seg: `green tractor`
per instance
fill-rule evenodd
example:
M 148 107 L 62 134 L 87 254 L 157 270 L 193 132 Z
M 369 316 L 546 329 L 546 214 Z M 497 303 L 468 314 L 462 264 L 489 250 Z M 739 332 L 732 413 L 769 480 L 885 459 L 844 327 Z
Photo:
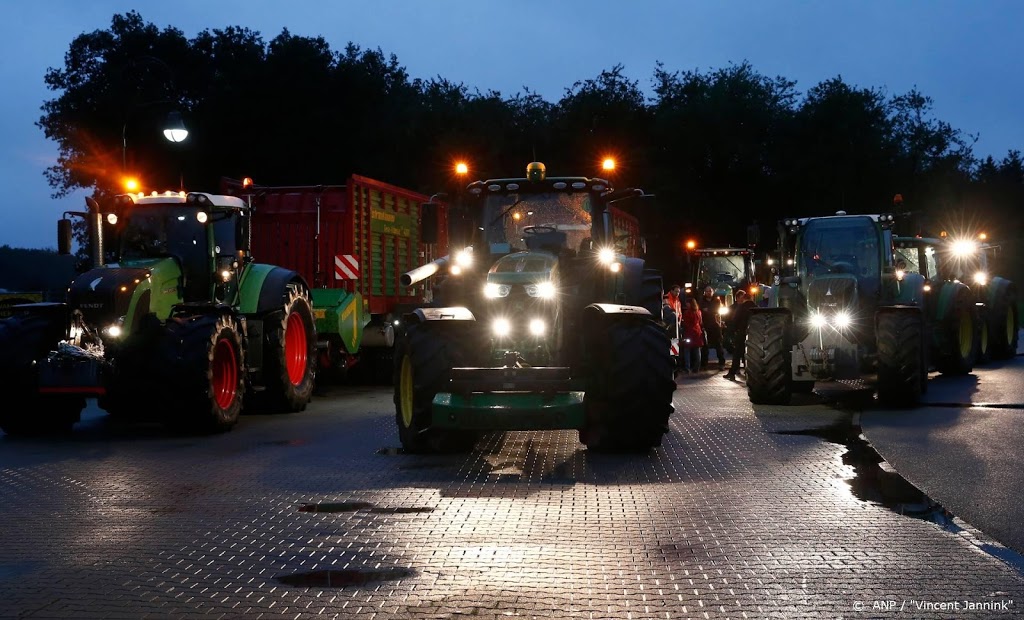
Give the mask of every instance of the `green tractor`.
M 405 317 L 405 331 L 396 348 L 395 389 L 396 421 L 403 448 L 410 452 L 469 449 L 482 431 L 578 429 L 581 441 L 591 449 L 642 452 L 659 445 L 667 429 L 675 386 L 669 340 L 661 320 L 663 286 L 660 272 L 645 266 L 638 220 L 620 207 L 643 197 L 641 190 L 614 191 L 606 180 L 582 177 L 546 177 L 543 164 L 534 161 L 527 169 L 527 177 L 477 181 L 466 188 L 466 201 L 449 211 L 449 246 L 461 250 L 402 276 L 407 287 L 441 272 L 432 307 L 419 308 Z
M 924 274 L 933 290 L 944 282 L 969 283 L 977 312 L 976 347 L 976 362 L 980 364 L 993 360 L 1009 359 L 1015 356 L 1018 344 L 1019 322 L 1016 287 L 1013 282 L 1005 278 L 993 275 L 993 257 L 998 247 L 983 240 L 916 237 L 897 237 L 897 249 L 898 267 Z M 943 300 L 939 298 L 934 304 L 941 313 Z
M 170 192 L 152 195 L 130 194 L 117 196 L 106 213 L 90 198 L 88 211 L 71 213 L 57 223 L 60 252 L 70 252 L 72 215 L 86 217 L 91 245 L 91 264 L 69 284 L 66 303 L 40 303 L 15 306 L 14 315 L 0 323 L 0 375 L 6 399 L 0 414 L 0 428 L 10 435 L 65 432 L 78 421 L 87 397 L 94 397 L 111 416 L 122 419 L 157 419 L 187 432 L 223 432 L 234 426 L 243 408 L 290 412 L 304 409 L 313 391 L 316 333 L 306 283 L 293 271 L 254 262 L 249 253 L 249 207 L 240 198 L 199 193 Z
M 926 388 L 930 354 L 940 372 L 958 374 L 971 371 L 974 359 L 974 304 L 969 288 L 958 282 L 943 282 L 938 290 L 931 290 L 923 274 L 896 270 L 892 229 L 895 215 L 848 215 L 841 211 L 834 216 L 784 219 L 779 223 L 779 263 L 783 268 L 771 308 L 753 309 L 746 338 L 747 384 L 750 401 L 760 404 L 787 404 L 793 392 L 809 392 L 819 380 L 860 378 L 867 373 L 877 373 L 878 400 L 886 406 L 913 406 Z M 942 301 L 936 314 L 928 310 L 929 296 Z

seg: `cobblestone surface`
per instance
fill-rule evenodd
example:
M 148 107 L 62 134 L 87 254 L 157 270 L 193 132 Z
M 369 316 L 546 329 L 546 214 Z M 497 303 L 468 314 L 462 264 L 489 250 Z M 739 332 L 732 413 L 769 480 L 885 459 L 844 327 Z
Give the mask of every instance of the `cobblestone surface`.
M 70 439 L 0 440 L 0 617 L 61 618 L 280 618 L 360 616 L 371 618 L 661 618 L 924 617 L 914 601 L 1014 601 L 1003 615 L 1024 610 L 1024 576 L 961 535 L 854 498 L 847 483 L 854 470 L 842 462 L 843 447 L 809 436 L 775 434 L 830 424 L 848 415 L 809 396 L 789 407 L 752 408 L 742 387 L 709 374 L 680 381 L 671 431 L 661 448 L 646 456 L 593 455 L 578 443 L 575 432 L 488 434 L 469 455 L 413 456 L 398 453 L 389 391 L 383 388 L 336 389 L 299 415 L 248 417 L 226 436 L 173 438 L 149 428 L 114 429 L 98 418 L 87 419 Z M 911 604 L 902 613 L 873 610 L 875 600 Z M 993 611 L 962 614 L 985 618 Z

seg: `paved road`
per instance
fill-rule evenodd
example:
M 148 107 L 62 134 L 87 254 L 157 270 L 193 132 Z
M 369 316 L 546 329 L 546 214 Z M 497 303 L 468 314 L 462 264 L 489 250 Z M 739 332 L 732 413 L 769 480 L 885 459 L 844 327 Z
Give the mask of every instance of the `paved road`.
M 824 405 L 813 396 L 789 407 L 751 408 L 742 386 L 707 375 L 681 379 L 670 433 L 661 448 L 645 456 L 593 455 L 579 445 L 574 432 L 491 434 L 468 455 L 413 456 L 397 453 L 389 389 L 337 388 L 299 415 L 246 417 L 232 433 L 212 437 L 168 437 L 155 427 L 115 428 L 91 414 L 69 439 L 0 440 L 0 592 L 0 617 L 58 618 L 225 617 L 298 618 L 318 615 L 384 618 L 521 617 L 579 618 L 950 617 L 950 610 L 925 613 L 917 605 L 967 601 L 1020 614 L 1024 608 L 1024 573 L 985 551 L 983 535 L 962 524 L 952 528 L 899 514 L 860 497 L 867 466 L 851 457 L 857 450 L 806 434 L 806 429 L 848 426 L 855 412 Z M 881 600 L 903 602 L 903 613 L 878 611 Z
M 1024 356 L 980 367 L 967 377 L 949 378 L 932 375 L 925 400 L 928 405 L 909 411 L 868 410 L 862 417 L 863 433 L 881 455 L 907 479 L 948 510 L 1020 553 L 1024 553 L 1024 397 Z

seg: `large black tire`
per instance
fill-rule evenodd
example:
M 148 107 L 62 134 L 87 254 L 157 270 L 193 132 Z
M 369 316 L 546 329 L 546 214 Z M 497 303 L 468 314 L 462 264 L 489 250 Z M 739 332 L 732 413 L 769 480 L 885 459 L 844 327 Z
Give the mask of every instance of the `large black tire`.
M 77 396 L 41 395 L 37 392 L 38 380 L 35 362 L 46 357 L 50 350 L 55 349 L 64 328 L 51 317 L 28 314 L 20 314 L 0 321 L 0 389 L 4 395 L 4 401 L 0 406 L 0 427 L 6 434 L 14 436 L 60 434 L 67 433 L 80 418 L 80 414 L 85 405 L 84 398 Z
M 116 420 L 136 420 L 160 417 L 159 405 L 154 406 L 153 395 L 161 390 L 166 370 L 160 352 L 161 347 L 167 337 L 167 333 L 163 324 L 152 312 L 144 316 L 124 343 L 116 347 L 108 347 L 107 353 L 111 363 L 111 369 L 105 394 L 98 398 L 98 405 Z
M 1015 356 L 1018 347 L 1019 331 L 1020 325 L 1015 292 L 1010 288 L 992 308 L 990 315 L 990 342 L 993 359 L 1008 359 Z
M 878 399 L 882 405 L 890 407 L 912 407 L 918 403 L 921 395 L 925 390 L 927 378 L 924 357 L 923 318 L 920 313 L 909 310 L 880 311 L 877 316 L 876 332 L 878 357 Z
M 308 296 L 305 292 L 291 290 L 283 309 L 267 316 L 264 322 L 265 335 L 263 357 L 264 362 L 265 404 L 268 410 L 287 413 L 305 410 L 314 389 L 317 339 L 313 314 Z
M 784 405 L 790 402 L 793 389 L 791 377 L 790 351 L 788 333 L 790 329 L 790 314 L 777 312 L 756 312 L 751 314 L 747 329 L 745 354 L 746 366 L 746 380 L 749 399 L 754 404 Z
M 661 316 L 662 307 L 664 303 L 664 290 L 662 274 L 659 270 L 649 269 L 644 269 L 642 275 L 642 280 L 640 292 L 640 300 L 639 305 L 648 310 L 655 319 Z
M 940 330 L 939 349 L 935 354 L 936 369 L 942 374 L 955 375 L 963 375 L 971 372 L 975 363 L 977 348 L 976 344 L 977 340 L 976 312 L 973 300 L 965 287 L 957 291 L 948 316 L 935 328 Z
M 668 339 L 662 327 L 652 320 L 634 315 L 607 315 L 589 324 L 585 347 L 588 363 L 587 389 L 585 393 L 586 427 L 580 430 L 580 440 L 590 449 L 605 451 L 645 452 L 661 444 L 663 435 L 668 431 L 668 421 L 673 409 L 672 400 L 675 383 Z
M 976 324 L 975 359 L 975 366 L 986 364 L 992 360 L 992 343 L 990 321 L 990 317 L 976 317 Z
M 476 365 L 474 351 L 480 349 L 476 323 L 464 321 L 428 321 L 409 325 L 405 334 L 396 345 L 395 357 L 394 402 L 396 409 L 396 424 L 403 449 L 409 453 L 455 452 L 470 450 L 479 436 L 475 432 L 430 428 L 432 399 L 447 386 L 452 368 Z
M 243 344 L 239 328 L 231 315 L 172 317 L 167 324 L 168 329 L 163 356 L 172 370 L 173 381 L 168 386 L 167 398 L 173 405 L 165 412 L 168 426 L 185 432 L 196 433 L 215 433 L 228 431 L 236 424 L 242 408 L 245 381 Z

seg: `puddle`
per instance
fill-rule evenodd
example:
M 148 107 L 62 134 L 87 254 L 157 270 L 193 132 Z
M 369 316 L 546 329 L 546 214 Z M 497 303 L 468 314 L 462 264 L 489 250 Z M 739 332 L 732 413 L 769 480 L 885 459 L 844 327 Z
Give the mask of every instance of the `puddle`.
M 389 569 L 365 570 L 355 569 L 323 570 L 279 576 L 274 579 L 284 584 L 299 587 L 316 587 L 343 588 L 349 586 L 366 584 L 371 582 L 400 580 L 415 575 L 413 570 L 402 568 L 391 568 Z
M 954 515 L 906 480 L 893 469 L 863 437 L 860 426 L 847 418 L 829 426 L 813 429 L 776 432 L 782 435 L 799 435 L 812 436 L 846 447 L 846 451 L 842 456 L 843 463 L 853 468 L 855 477 L 847 481 L 854 496 L 859 499 L 877 504 L 899 514 L 929 521 L 948 527 L 953 523 Z
M 429 513 L 435 510 L 429 507 L 380 507 L 368 502 L 350 501 L 352 502 L 306 504 L 299 507 L 299 512 L 333 513 L 354 512 L 362 510 L 374 513 L 395 514 L 406 514 Z

